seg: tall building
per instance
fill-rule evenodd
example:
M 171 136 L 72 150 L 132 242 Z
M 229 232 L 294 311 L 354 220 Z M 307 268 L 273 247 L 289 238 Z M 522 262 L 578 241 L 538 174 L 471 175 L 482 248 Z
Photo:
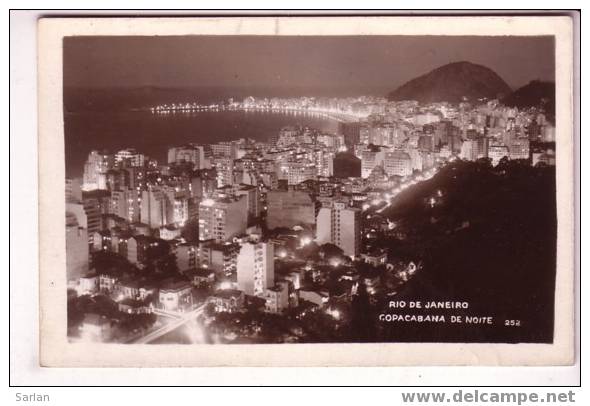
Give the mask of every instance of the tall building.
M 226 241 L 237 235 L 244 233 L 247 227 L 247 199 L 244 195 L 238 198 L 210 199 L 206 199 L 200 202 L 199 207 L 199 240 L 204 241 L 209 240 Z
M 176 262 L 178 269 L 182 272 L 191 269 L 196 269 L 197 265 L 197 251 L 197 247 L 191 244 L 185 243 L 177 246 L 175 252 Z
M 508 146 L 509 150 L 510 159 L 525 159 L 523 160 L 529 159 L 530 151 L 530 143 L 528 139 L 524 138 L 519 138 L 512 140 Z
M 233 160 L 238 158 L 238 151 L 239 141 L 230 141 L 226 142 L 222 142 L 215 144 L 210 144 L 211 151 L 214 156 L 221 157 L 225 157 Z
M 333 160 L 333 167 L 334 175 L 336 178 L 361 177 L 361 160 L 352 153 L 345 152 L 343 153 L 338 153 Z
M 66 204 L 66 210 L 75 213 L 79 225 L 87 229 L 88 238 L 91 245 L 93 243 L 92 239 L 95 232 L 102 230 L 103 226 L 102 215 L 108 213 L 108 199 L 100 197 L 85 197 L 81 204 L 70 203 Z
M 83 183 L 82 188 L 84 191 L 97 190 L 107 190 L 106 177 L 106 172 L 114 166 L 114 158 L 112 155 L 100 153 L 97 151 L 91 151 L 84 166 Z
M 345 255 L 353 257 L 360 255 L 361 243 L 361 210 L 350 206 L 343 202 L 335 202 L 329 207 L 322 207 L 319 212 L 317 218 L 317 232 L 316 241 L 320 244 L 331 243 L 342 249 Z
M 328 177 L 333 176 L 334 171 L 333 166 L 333 161 L 336 153 L 330 151 L 326 149 L 319 149 L 314 151 L 313 156 L 313 161 L 316 171 L 316 176 Z
M 158 240 L 154 238 L 148 236 L 142 235 L 134 235 L 127 240 L 126 247 L 127 260 L 131 263 L 138 266 L 142 267 L 147 259 L 148 251 L 149 247 L 154 247 L 158 245 Z
M 106 178 L 107 190 L 112 191 L 117 190 L 121 190 L 125 188 L 130 184 L 129 177 L 129 173 L 125 170 L 109 169 L 106 174 Z
M 171 210 L 167 196 L 162 189 L 150 189 L 142 191 L 141 202 L 141 213 L 140 218 L 142 223 L 146 224 L 151 228 L 155 229 L 167 225 L 171 219 Z
M 340 122 L 338 125 L 338 132 L 344 136 L 344 141 L 349 150 L 352 149 L 353 145 L 359 143 L 360 133 L 361 127 L 361 123 L 357 122 Z
M 78 223 L 76 214 L 70 212 L 66 212 L 66 275 L 68 281 L 75 281 L 88 272 L 89 268 L 89 239 L 87 229 Z
M 433 137 L 431 136 L 425 135 L 421 135 L 418 140 L 418 148 L 420 151 L 427 152 L 433 151 Z
M 331 150 L 337 151 L 343 148 L 345 148 L 344 137 L 343 135 L 329 134 L 319 134 L 316 139 L 318 143 L 322 144 L 327 147 Z
M 280 164 L 280 179 L 287 179 L 289 185 L 298 185 L 298 184 L 311 179 L 314 179 L 316 174 L 316 168 L 313 163 L 306 159 L 298 160 L 284 162 Z
M 247 242 L 242 245 L 237 258 L 237 279 L 238 289 L 244 291 L 247 295 L 258 296 L 264 296 L 266 289 L 273 287 L 274 283 L 274 248 L 271 242 Z
M 365 150 L 361 152 L 361 177 L 368 178 L 371 173 L 375 168 L 383 163 L 384 158 L 385 154 L 384 151 L 377 151 Z
M 140 167 L 127 167 L 120 170 L 126 173 L 124 177 L 127 183 L 125 185 L 131 189 L 141 189 L 145 188 L 146 184 L 146 172 L 144 168 Z
M 140 218 L 140 192 L 134 189 L 126 189 L 124 190 L 115 190 L 111 192 L 109 203 L 109 213 L 124 219 L 131 223 L 139 222 Z
M 66 181 L 65 190 L 66 198 L 66 202 L 78 202 L 82 201 L 82 180 L 79 178 L 67 178 Z
M 283 127 L 280 131 L 276 143 L 279 148 L 285 148 L 298 143 L 300 136 L 302 132 L 299 128 L 293 126 Z
M 279 191 L 275 190 L 267 192 L 267 225 L 269 229 L 280 227 L 285 227 L 290 228 L 296 225 L 311 225 L 315 224 L 315 208 L 312 200 L 308 193 L 291 190 L 287 191 Z
M 391 152 L 386 152 L 383 162 L 385 172 L 390 176 L 402 176 L 400 177 L 408 176 L 412 174 L 412 160 L 410 155 L 405 152 L 401 151 L 395 151 Z
M 463 141 L 460 154 L 461 159 L 472 161 L 483 158 L 487 158 L 489 154 L 489 138 L 483 137 L 478 137 L 476 138 L 468 139 Z
M 225 277 L 235 275 L 236 269 L 237 258 L 240 246 L 235 243 L 220 243 L 213 241 L 207 241 L 205 242 L 200 242 L 197 253 L 197 262 L 200 267 L 210 269 L 220 276 Z
M 179 227 L 183 227 L 190 218 L 190 200 L 188 196 L 181 193 L 175 193 L 171 200 L 172 208 L 172 217 L 169 222 L 175 226 Z
M 235 195 L 240 196 L 246 196 L 248 215 L 252 218 L 256 218 L 260 215 L 259 198 L 259 188 L 251 185 L 241 184 L 237 190 L 235 191 Z
M 168 153 L 168 164 L 179 163 L 192 163 L 194 169 L 198 169 L 198 170 L 207 168 L 208 164 L 205 155 L 204 147 L 199 145 L 191 144 L 186 144 L 188 145 L 169 148 Z
M 500 162 L 502 158 L 507 157 L 509 157 L 509 154 L 508 147 L 502 144 L 493 144 L 489 146 L 489 151 L 488 153 L 489 157 L 492 161 L 492 165 L 495 166 Z
M 115 155 L 115 162 L 118 167 L 143 167 L 145 163 L 145 155 L 138 152 L 132 148 L 122 150 L 118 151 Z
M 234 182 L 233 174 L 234 160 L 231 158 L 223 156 L 215 156 L 212 160 L 213 165 L 216 169 L 217 181 L 217 187 L 222 187 L 228 185 L 232 185 Z

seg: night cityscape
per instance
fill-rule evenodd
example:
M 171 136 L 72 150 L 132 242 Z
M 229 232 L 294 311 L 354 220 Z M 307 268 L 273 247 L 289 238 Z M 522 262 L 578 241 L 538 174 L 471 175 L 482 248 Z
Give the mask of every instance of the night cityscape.
M 66 159 L 83 153 L 83 167 L 70 163 L 66 185 L 66 270 L 68 286 L 68 337 L 71 342 L 101 342 L 139 344 L 324 343 L 335 342 L 552 342 L 556 247 L 554 83 L 532 77 L 516 90 L 490 69 L 475 63 L 452 61 L 391 90 L 359 96 L 292 96 L 260 95 L 207 99 L 169 91 L 158 101 L 158 90 L 147 90 L 149 102 L 119 108 L 105 97 L 115 123 L 134 116 L 148 127 L 158 126 L 161 135 L 125 138 L 133 124 L 104 138 L 92 137 L 92 148 L 70 140 L 67 132 L 102 125 L 111 116 L 96 113 L 96 124 L 67 107 L 76 103 L 65 99 Z M 211 137 L 189 135 L 204 116 L 232 122 L 231 134 L 211 131 Z M 257 137 L 245 127 L 278 115 L 286 121 Z M 188 134 L 178 143 L 171 125 L 182 125 Z M 86 97 L 77 89 L 76 104 Z M 112 94 L 136 91 L 118 88 Z M 320 128 L 319 122 L 330 122 L 332 126 Z

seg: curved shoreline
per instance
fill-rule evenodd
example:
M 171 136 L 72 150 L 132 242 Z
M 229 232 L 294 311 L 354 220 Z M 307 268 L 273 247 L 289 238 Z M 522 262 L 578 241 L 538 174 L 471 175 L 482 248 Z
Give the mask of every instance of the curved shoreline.
M 262 107 L 239 107 L 237 108 L 200 106 L 193 108 L 172 108 L 162 109 L 150 108 L 146 110 L 156 115 L 181 114 L 191 114 L 203 112 L 255 112 L 281 114 L 310 115 L 315 117 L 328 119 L 344 123 L 359 122 L 362 117 L 353 115 L 348 113 L 317 109 L 278 108 Z

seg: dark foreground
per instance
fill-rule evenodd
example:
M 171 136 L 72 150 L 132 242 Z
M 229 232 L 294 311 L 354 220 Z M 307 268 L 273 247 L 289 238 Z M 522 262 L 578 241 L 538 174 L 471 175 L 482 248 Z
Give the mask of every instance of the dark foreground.
M 369 321 L 358 316 L 357 323 L 366 329 L 366 335 L 358 338 L 364 341 L 443 342 L 516 342 L 549 343 L 553 340 L 556 251 L 556 230 L 555 167 L 534 167 L 515 161 L 502 162 L 495 168 L 483 162 L 456 162 L 447 167 L 431 180 L 416 186 L 404 196 L 405 200 L 390 208 L 385 214 L 398 222 L 405 234 L 403 239 L 390 238 L 379 241 L 394 256 L 423 259 L 423 268 L 392 298 L 383 298 L 376 306 L 362 300 L 357 303 L 358 314 L 369 314 Z M 455 301 L 468 302 L 468 309 L 439 310 L 427 309 L 402 310 L 389 307 L 391 301 L 420 302 L 424 305 L 427 301 Z M 374 322 L 380 313 L 442 314 L 447 316 L 445 323 L 387 322 Z M 493 324 L 465 323 L 466 316 L 493 317 Z M 462 322 L 450 323 L 450 315 L 461 316 Z M 430 197 L 436 197 L 431 205 Z

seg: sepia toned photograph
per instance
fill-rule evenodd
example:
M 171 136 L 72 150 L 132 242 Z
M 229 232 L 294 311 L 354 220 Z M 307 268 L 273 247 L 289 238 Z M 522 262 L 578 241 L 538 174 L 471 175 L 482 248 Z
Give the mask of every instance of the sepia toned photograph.
M 51 76 L 52 88 L 60 87 L 51 107 L 63 133 L 50 132 L 60 155 L 45 154 L 61 172 L 46 171 L 48 186 L 39 195 L 59 195 L 63 205 L 51 208 L 50 224 L 64 224 L 54 240 L 46 237 L 45 250 L 61 248 L 59 269 L 41 269 L 53 300 L 41 302 L 47 329 L 67 348 L 124 352 L 137 348 L 155 354 L 181 348 L 189 365 L 203 360 L 189 355 L 192 347 L 208 353 L 206 364 L 217 364 L 216 352 L 232 347 L 290 352 L 292 348 L 344 349 L 343 344 L 378 344 L 381 352 L 411 344 L 456 344 L 509 345 L 513 351 L 526 344 L 560 347 L 559 356 L 537 362 L 571 362 L 573 340 L 571 285 L 573 279 L 571 219 L 571 194 L 572 88 L 567 75 L 572 61 L 557 58 L 560 38 L 554 33 L 468 33 L 445 35 L 442 20 L 439 34 L 395 32 L 396 18 L 385 21 L 394 33 L 319 32 L 320 20 L 307 19 L 305 33 L 234 33 L 164 34 L 94 32 L 61 36 L 50 58 L 61 63 L 61 69 Z M 95 351 L 92 364 L 113 365 Z M 466 27 L 478 26 L 477 17 L 465 17 Z M 372 27 L 372 19 L 360 20 L 360 26 Z M 83 18 L 74 20 L 78 28 L 87 26 Z M 282 19 L 294 26 L 297 19 Z

